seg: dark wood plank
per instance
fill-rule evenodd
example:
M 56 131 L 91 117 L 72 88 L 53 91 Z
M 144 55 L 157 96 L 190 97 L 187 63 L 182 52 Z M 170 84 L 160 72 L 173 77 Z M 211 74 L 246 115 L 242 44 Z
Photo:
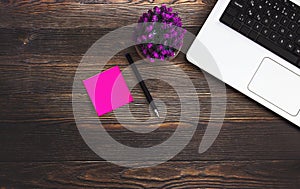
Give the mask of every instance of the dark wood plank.
M 0 20 L 0 27 L 5 28 L 77 28 L 81 27 L 86 28 L 115 28 L 137 22 L 138 19 L 141 14 L 156 5 L 163 3 L 168 3 L 179 13 L 184 21 L 185 26 L 199 26 L 208 15 L 216 1 L 214 0 L 206 0 L 202 2 L 202 0 L 192 1 L 183 0 L 166 2 L 165 1 L 152 3 L 154 1 L 131 1 L 117 0 L 107 1 L 73 0 L 67 1 L 63 0 L 57 1 L 43 1 L 39 0 L 35 1 L 19 0 L 21 1 L 1 1 L 0 8 L 1 15 Z
M 1 42 L 0 47 L 0 55 L 25 55 L 23 54 L 36 55 L 34 57 L 42 54 L 55 55 L 73 55 L 79 56 L 84 54 L 92 44 L 105 34 L 109 33 L 113 29 L 47 29 L 40 29 L 36 28 L 24 29 L 10 29 L 4 28 L 0 30 L 0 38 Z
M 274 123 L 253 122 L 252 124 L 242 123 L 235 123 L 225 122 L 221 131 L 215 142 L 208 151 L 202 154 L 198 154 L 198 148 L 206 126 L 206 122 L 200 122 L 197 130 L 191 141 L 182 152 L 176 156 L 171 160 L 187 160 L 191 161 L 196 160 L 269 160 L 273 159 L 278 160 L 283 160 L 287 159 L 296 160 L 300 160 L 300 153 L 299 148 L 300 142 L 299 137 L 299 130 L 295 127 L 290 127 L 282 122 Z M 30 118 L 26 121 L 13 120 L 8 122 L 1 123 L 0 140 L 1 145 L 0 152 L 0 161 L 51 161 L 102 160 L 87 147 L 77 130 L 73 120 L 62 117 L 52 118 L 45 113 L 44 117 L 34 119 Z M 109 123 L 110 121 L 104 125 L 110 135 L 116 140 L 125 145 L 135 147 L 149 147 L 160 143 L 168 139 L 173 132 L 177 123 L 171 122 L 165 123 L 160 129 L 148 134 L 137 134 L 127 130 L 116 123 Z M 98 144 L 109 146 L 110 142 L 105 144 Z M 121 154 L 117 159 L 122 160 Z
M 211 162 L 183 162 L 169 162 L 155 167 L 138 169 L 124 168 L 104 162 L 82 162 L 32 163 L 0 163 L 0 187 L 3 188 L 246 188 L 285 188 L 298 189 L 300 186 L 300 179 L 299 175 L 300 169 L 298 161 L 257 161 L 235 162 L 229 161 Z
M 27 56 L 28 62 L 24 60 L 23 64 L 24 63 L 30 63 L 30 55 L 33 60 L 38 58 L 41 55 L 58 56 L 62 55 L 67 56 L 83 56 L 90 47 L 99 39 L 110 32 L 115 30 L 112 28 L 82 28 L 60 29 L 45 29 L 31 28 L 27 29 L 5 28 L 0 28 L 0 55 L 9 56 L 18 56 L 23 55 Z M 198 33 L 200 27 L 199 26 L 195 27 L 185 27 L 188 31 L 195 35 Z M 108 44 L 103 44 L 103 50 L 109 50 L 112 48 L 111 43 L 106 43 Z M 56 62 L 48 62 L 49 64 Z M 123 25 L 119 27 L 126 26 L 127 25 Z

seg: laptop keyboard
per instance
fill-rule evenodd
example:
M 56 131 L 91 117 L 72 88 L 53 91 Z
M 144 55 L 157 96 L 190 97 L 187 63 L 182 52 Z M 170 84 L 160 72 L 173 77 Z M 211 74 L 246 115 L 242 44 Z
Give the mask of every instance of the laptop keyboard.
M 229 4 L 220 19 L 221 22 L 243 35 L 281 57 L 291 63 L 300 68 L 300 7 L 288 0 L 231 0 Z

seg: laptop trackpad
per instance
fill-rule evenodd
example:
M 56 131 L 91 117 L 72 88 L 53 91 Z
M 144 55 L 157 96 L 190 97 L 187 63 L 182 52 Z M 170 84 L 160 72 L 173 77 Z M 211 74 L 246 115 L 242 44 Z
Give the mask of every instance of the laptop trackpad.
M 284 67 L 278 63 L 268 58 L 265 58 L 258 69 L 248 86 L 248 89 L 265 100 L 281 109 L 282 110 L 293 116 L 297 116 L 299 112 L 300 108 L 299 97 L 300 99 L 300 92 L 299 88 L 300 80 L 300 76 L 295 73 Z

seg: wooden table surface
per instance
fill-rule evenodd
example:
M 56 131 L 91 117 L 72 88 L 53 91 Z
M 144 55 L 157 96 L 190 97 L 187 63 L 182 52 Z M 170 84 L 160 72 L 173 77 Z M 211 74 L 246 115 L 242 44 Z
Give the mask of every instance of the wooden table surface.
M 140 1 L 110 0 L 0 0 L 0 7 L 0 165 L 0 188 L 199 188 L 300 188 L 300 129 L 227 85 L 227 111 L 221 132 L 212 146 L 204 154 L 198 154 L 197 150 L 209 118 L 210 97 L 199 95 L 199 99 L 204 105 L 204 112 L 201 116 L 196 133 L 184 150 L 167 162 L 157 166 L 137 169 L 121 167 L 108 162 L 96 155 L 84 142 L 76 126 L 72 109 L 72 83 L 77 68 L 84 54 L 96 40 L 113 30 L 136 22 L 138 15 L 158 4 L 167 3 L 180 14 L 183 20 L 183 27 L 194 34 L 198 32 L 217 0 Z M 124 144 L 139 147 L 151 146 L 163 141 L 174 132 L 178 119 L 170 120 L 164 124 L 162 128 L 145 141 L 143 137 L 131 137 L 135 134 L 128 131 L 110 119 L 109 114 L 103 117 L 106 129 L 116 138 Z M 198 91 L 209 91 L 201 71 L 187 62 L 181 53 L 173 62 L 188 74 Z M 140 104 L 139 109 L 134 110 L 140 117 L 148 107 L 140 88 L 136 86 L 133 91 L 135 102 Z M 148 85 L 154 96 L 163 96 L 166 103 L 174 100 L 160 89 L 165 88 L 163 82 L 154 84 L 147 80 Z M 109 63 L 122 66 L 128 64 L 120 52 Z M 138 57 L 133 47 L 126 50 Z

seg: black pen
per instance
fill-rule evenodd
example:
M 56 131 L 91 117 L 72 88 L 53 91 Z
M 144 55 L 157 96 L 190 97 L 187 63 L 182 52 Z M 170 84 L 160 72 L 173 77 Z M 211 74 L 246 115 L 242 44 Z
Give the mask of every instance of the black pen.
M 149 91 L 146 86 L 136 66 L 135 65 L 133 60 L 130 54 L 128 53 L 124 55 L 126 56 L 126 57 L 133 70 L 133 72 L 134 72 L 137 79 L 145 95 L 148 102 L 152 108 L 157 117 L 160 117 L 159 114 L 158 110 Z

